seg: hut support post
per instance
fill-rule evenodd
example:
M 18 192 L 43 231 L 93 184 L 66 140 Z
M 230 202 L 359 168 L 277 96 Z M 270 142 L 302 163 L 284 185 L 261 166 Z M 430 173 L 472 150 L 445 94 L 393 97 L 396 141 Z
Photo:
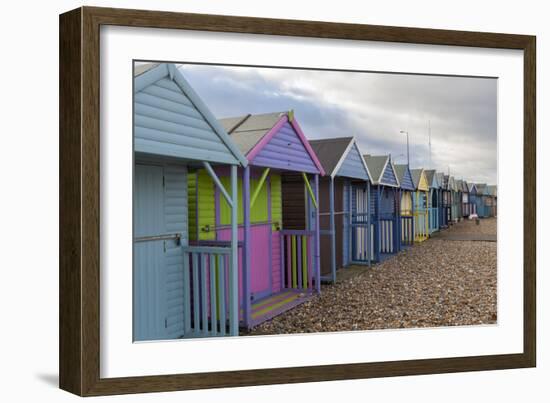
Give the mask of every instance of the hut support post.
M 402 225 L 403 225 L 402 221 L 401 208 L 401 204 L 402 196 L 404 192 L 402 189 L 399 189 L 398 194 L 397 208 L 398 224 L 397 233 L 398 231 L 398 244 L 397 242 L 398 247 L 397 249 L 399 252 L 402 248 L 402 230 L 403 232 Z
M 266 168 L 262 174 L 262 175 L 256 189 L 255 190 L 250 200 L 250 207 L 253 207 L 262 187 L 263 186 L 270 171 L 270 168 Z
M 319 195 L 319 175 L 315 173 L 314 180 L 314 187 L 315 185 L 314 193 L 312 198 L 315 206 L 315 264 L 316 290 L 319 294 L 321 290 L 320 275 L 320 228 L 319 210 L 317 202 Z M 311 189 L 308 185 L 310 192 L 311 194 Z
M 377 195 L 376 214 L 376 218 L 377 224 L 375 230 L 376 232 L 377 230 L 377 241 L 375 246 L 376 248 L 375 252 L 376 254 L 376 259 L 379 263 L 380 261 L 381 238 L 381 226 L 380 213 L 381 197 L 382 189 L 380 185 L 378 185 L 377 188 Z
M 370 203 L 370 187 L 369 182 L 365 182 L 367 201 L 366 200 L 367 205 L 365 210 L 367 215 L 367 233 L 366 237 L 367 241 L 367 256 L 368 266 L 371 266 L 372 257 L 371 254 L 372 254 L 371 245 L 372 240 L 371 239 L 371 226 Z
M 351 181 L 347 181 L 347 185 L 348 199 L 347 197 L 348 205 L 348 211 L 349 213 L 347 218 L 348 220 L 348 234 L 349 238 L 348 247 L 348 263 L 354 260 L 353 250 L 354 246 L 353 232 L 354 230 L 352 226 L 353 221 L 353 217 L 352 212 L 353 214 L 352 193 L 352 185 Z
M 331 175 L 329 186 L 330 221 L 331 245 L 331 270 L 332 282 L 335 283 L 336 281 L 336 248 L 335 219 L 334 214 L 335 216 L 334 197 L 334 179 Z
M 247 166 L 243 172 L 243 244 L 242 287 L 242 292 L 243 324 L 247 329 L 250 327 L 251 315 L 250 290 L 251 250 L 250 251 L 251 235 L 250 206 L 250 166 Z
M 230 297 L 230 334 L 235 336 L 238 335 L 239 319 L 238 283 L 238 224 L 237 220 L 238 204 L 237 168 L 236 165 L 231 165 L 231 197 L 232 195 L 231 212 L 231 270 L 230 274 L 231 278 Z
M 236 197 L 236 195 L 232 194 L 231 197 L 221 182 L 219 178 L 209 163 L 205 161 L 203 161 L 203 165 L 214 182 L 216 186 L 223 195 L 227 202 L 232 208 L 234 207 L 233 202 L 233 197 Z

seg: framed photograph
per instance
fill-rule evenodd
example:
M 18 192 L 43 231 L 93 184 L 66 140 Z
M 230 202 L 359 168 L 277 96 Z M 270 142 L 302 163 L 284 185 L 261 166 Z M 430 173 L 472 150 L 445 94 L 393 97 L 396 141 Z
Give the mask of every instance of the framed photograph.
M 84 396 L 534 367 L 536 363 L 536 250 L 535 36 L 84 7 L 60 15 L 60 388 Z

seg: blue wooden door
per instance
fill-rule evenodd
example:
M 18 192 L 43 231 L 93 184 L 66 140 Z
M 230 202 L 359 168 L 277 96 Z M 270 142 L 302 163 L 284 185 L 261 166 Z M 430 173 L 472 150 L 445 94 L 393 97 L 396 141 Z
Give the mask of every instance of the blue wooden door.
M 165 302 L 166 284 L 164 277 L 165 273 L 165 241 L 154 239 L 164 233 L 164 205 L 163 168 L 158 166 L 136 165 L 135 170 L 134 193 L 134 241 L 133 284 L 133 325 L 134 341 L 152 340 L 165 338 L 166 330 Z
M 352 249 L 352 260 L 355 262 L 367 262 L 373 258 L 373 229 L 372 224 L 369 232 L 369 224 L 368 220 L 369 208 L 369 203 L 367 191 L 364 185 L 352 185 L 351 202 Z

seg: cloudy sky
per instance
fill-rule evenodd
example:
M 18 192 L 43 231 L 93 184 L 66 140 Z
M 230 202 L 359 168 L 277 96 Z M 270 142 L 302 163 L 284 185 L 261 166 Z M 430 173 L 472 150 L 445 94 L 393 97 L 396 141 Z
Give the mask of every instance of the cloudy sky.
M 495 183 L 497 179 L 497 79 L 343 72 L 193 65 L 179 65 L 180 70 L 217 118 L 295 109 L 295 115 L 307 137 L 313 139 L 355 135 L 363 154 L 391 154 L 396 163 L 406 163 L 406 137 L 400 130 L 409 131 L 411 168 L 433 168 L 469 181 Z M 431 128 L 431 166 L 428 142 L 429 124 Z

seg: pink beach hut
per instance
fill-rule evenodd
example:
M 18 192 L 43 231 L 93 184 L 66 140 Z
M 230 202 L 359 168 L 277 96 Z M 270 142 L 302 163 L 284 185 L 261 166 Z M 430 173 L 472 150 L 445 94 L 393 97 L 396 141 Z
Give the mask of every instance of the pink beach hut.
M 249 115 L 219 120 L 233 142 L 247 158 L 249 165 L 239 170 L 238 189 L 239 293 L 241 326 L 248 329 L 261 323 L 308 300 L 315 293 L 320 292 L 319 231 L 318 197 L 319 175 L 324 175 L 324 170 L 302 131 L 292 111 L 288 112 Z M 229 172 L 221 167 L 214 176 L 200 169 L 190 176 L 189 182 L 190 206 L 190 240 L 200 245 L 224 245 L 231 240 L 230 207 L 220 192 L 229 181 Z M 283 229 L 283 216 L 299 212 L 305 213 L 308 218 L 304 228 Z M 293 192 L 297 177 L 300 181 L 301 192 Z M 286 193 L 292 194 L 293 202 L 287 203 Z M 213 182 L 214 177 L 219 177 L 222 187 Z

